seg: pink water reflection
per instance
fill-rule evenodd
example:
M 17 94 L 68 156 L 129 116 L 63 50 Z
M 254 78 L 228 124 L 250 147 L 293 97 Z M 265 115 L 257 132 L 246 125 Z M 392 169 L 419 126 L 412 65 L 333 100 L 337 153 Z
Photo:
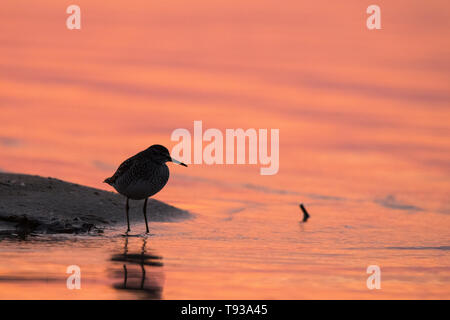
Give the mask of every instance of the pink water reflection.
M 170 134 L 176 127 L 192 130 L 193 120 L 202 120 L 205 128 L 280 128 L 280 172 L 274 176 L 260 176 L 258 166 L 220 166 L 192 165 L 187 169 L 172 166 L 171 181 L 156 198 L 198 213 L 198 225 L 224 233 L 225 242 L 201 232 L 195 223 L 161 228 L 160 233 L 174 233 L 157 239 L 154 246 L 167 259 L 164 298 L 201 298 L 206 289 L 210 298 L 440 297 L 448 299 L 449 261 L 448 250 L 438 249 L 449 245 L 450 138 L 449 85 L 449 35 L 448 3 L 444 1 L 381 1 L 383 31 L 368 31 L 365 27 L 365 4 L 355 0 L 335 3 L 325 1 L 285 3 L 273 1 L 195 1 L 188 3 L 173 0 L 160 3 L 141 1 L 77 1 L 83 13 L 82 31 L 70 31 L 65 28 L 65 5 L 47 1 L 34 2 L 4 1 L 0 15 L 0 170 L 51 176 L 108 190 L 102 182 L 122 160 L 156 142 L 171 147 Z M 386 264 L 386 284 L 377 296 L 366 290 L 364 269 L 375 258 Z M 298 202 L 307 202 L 315 213 L 302 234 L 297 224 Z M 38 294 L 48 298 L 60 295 L 55 285 Z M 2 283 L 3 291 L 21 295 L 15 284 Z M 98 285 L 83 297 L 94 298 L 104 288 Z M 175 257 L 189 252 L 190 268 Z M 103 262 L 91 272 L 98 276 L 107 265 Z M 264 255 L 273 255 L 276 266 L 264 262 Z M 224 254 L 224 269 L 214 262 Z M 55 253 L 56 265 L 63 265 L 60 254 Z M 117 297 L 112 287 L 104 298 Z M 94 250 L 90 256 L 108 257 Z M 32 287 L 29 298 L 39 293 Z M 253 237 L 254 241 L 243 241 L 242 237 Z M 255 260 L 242 261 L 247 254 Z M 31 259 L 42 260 L 39 253 Z M 338 258 L 329 258 L 338 250 Z

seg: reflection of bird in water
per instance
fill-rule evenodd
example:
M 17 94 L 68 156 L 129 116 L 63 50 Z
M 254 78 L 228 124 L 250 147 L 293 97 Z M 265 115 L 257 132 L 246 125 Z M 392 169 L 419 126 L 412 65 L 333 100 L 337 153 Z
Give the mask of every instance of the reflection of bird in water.
M 146 237 L 143 241 L 140 253 L 128 253 L 128 237 L 125 238 L 124 252 L 120 254 L 115 254 L 111 257 L 111 261 L 119 262 L 123 262 L 123 283 L 114 284 L 114 289 L 141 292 L 145 294 L 146 298 L 151 299 L 161 299 L 162 291 L 162 272 L 159 268 L 163 266 L 162 257 L 146 253 Z M 149 271 L 150 276 L 146 273 L 146 267 L 151 269 Z M 135 266 L 139 266 L 140 272 L 136 270 Z M 120 270 L 117 274 L 121 275 Z
M 152 145 L 152 146 L 128 159 L 121 164 L 113 176 L 103 181 L 114 187 L 118 192 L 126 197 L 127 232 L 130 231 L 129 216 L 129 199 L 136 200 L 141 200 L 145 198 L 143 210 L 146 226 L 146 232 L 149 232 L 146 212 L 148 197 L 152 196 L 164 188 L 169 178 L 169 170 L 165 162 L 172 162 L 187 167 L 187 165 L 171 157 L 169 151 L 163 145 Z

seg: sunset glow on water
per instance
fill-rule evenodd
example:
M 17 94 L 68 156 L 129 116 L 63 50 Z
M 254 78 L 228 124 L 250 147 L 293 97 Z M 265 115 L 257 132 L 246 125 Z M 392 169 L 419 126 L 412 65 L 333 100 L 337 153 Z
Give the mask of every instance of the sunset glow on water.
M 295 1 L 281 5 L 279 1 L 164 1 L 76 1 L 82 11 L 82 30 L 68 30 L 65 25 L 67 3 L 54 1 L 3 0 L 0 13 L 0 170 L 52 177 L 110 191 L 114 190 L 103 182 L 123 160 L 155 143 L 172 148 L 171 133 L 181 127 L 193 133 L 195 121 L 202 121 L 203 129 L 279 129 L 279 172 L 274 175 L 260 175 L 261 165 L 220 165 L 192 164 L 187 168 L 169 164 L 171 175 L 168 185 L 154 198 L 196 214 L 195 219 L 177 223 L 153 223 L 147 241 L 138 236 L 127 240 L 121 236 L 122 226 L 106 230 L 104 236 L 40 236 L 28 241 L 0 240 L 0 298 L 126 299 L 131 298 L 172 299 L 317 299 L 450 298 L 450 89 L 450 22 L 448 1 L 378 1 L 382 14 L 382 30 L 366 29 L 367 3 L 360 1 Z M 116 289 L 123 280 L 123 265 L 111 258 L 126 249 L 140 254 L 145 243 L 145 250 L 161 258 L 162 266 L 146 266 L 151 284 L 146 292 Z M 84 279 L 82 290 L 66 290 L 66 266 L 80 264 Z M 366 285 L 368 265 L 379 265 L 382 271 L 382 290 L 369 290 Z M 302 225 L 299 204 L 304 202 L 312 218 Z M 142 217 L 133 211 L 132 218 L 139 233 L 144 231 Z M 139 283 L 141 269 L 130 265 L 130 278 Z

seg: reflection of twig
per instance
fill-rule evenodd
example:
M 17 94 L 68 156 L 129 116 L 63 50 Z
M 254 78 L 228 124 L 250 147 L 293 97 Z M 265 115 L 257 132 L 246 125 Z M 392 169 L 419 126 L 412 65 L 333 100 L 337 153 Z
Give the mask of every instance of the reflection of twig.
M 301 221 L 306 222 L 308 221 L 306 220 L 308 220 L 310 216 L 307 211 L 303 204 L 300 204 L 300 209 L 302 210 L 303 214 L 303 220 Z

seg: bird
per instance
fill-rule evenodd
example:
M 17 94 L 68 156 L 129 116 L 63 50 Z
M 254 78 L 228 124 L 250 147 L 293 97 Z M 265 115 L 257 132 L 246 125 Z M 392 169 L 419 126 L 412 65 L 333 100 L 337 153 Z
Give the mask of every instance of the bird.
M 149 233 L 147 218 L 147 206 L 148 198 L 162 190 L 168 181 L 169 177 L 169 169 L 165 162 L 172 162 L 187 167 L 184 163 L 172 158 L 167 148 L 161 145 L 155 144 L 140 152 L 126 160 L 119 166 L 114 175 L 104 180 L 104 182 L 110 185 L 120 194 L 126 196 L 126 203 L 125 207 L 127 222 L 127 234 L 130 230 L 129 215 L 129 200 L 144 200 L 143 210 L 146 227 L 146 233 Z

